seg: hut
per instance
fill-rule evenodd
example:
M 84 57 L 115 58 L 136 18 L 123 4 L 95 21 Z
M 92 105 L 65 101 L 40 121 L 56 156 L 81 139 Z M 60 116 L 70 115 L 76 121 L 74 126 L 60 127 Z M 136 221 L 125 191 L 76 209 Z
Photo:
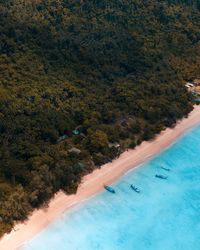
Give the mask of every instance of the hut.
M 71 153 L 80 154 L 81 152 L 81 150 L 77 148 L 73 147 L 67 151 Z
M 72 134 L 75 135 L 80 135 L 80 131 L 76 129 L 72 131 Z
M 80 167 L 79 168 L 83 169 L 87 166 L 83 163 L 81 162 L 79 162 L 76 164 Z
M 116 148 L 120 148 L 120 144 L 116 142 L 114 143 L 110 143 L 108 144 L 109 148 L 115 147 Z
M 193 102 L 197 104 L 200 104 L 200 98 L 198 99 L 194 99 Z
M 193 80 L 193 84 L 196 86 L 200 86 L 200 78 L 197 78 Z
M 68 137 L 67 135 L 63 135 L 61 136 L 57 139 L 57 143 L 58 143 L 64 140 Z
M 194 84 L 189 82 L 188 81 L 185 85 L 185 87 L 190 88 L 194 87 Z

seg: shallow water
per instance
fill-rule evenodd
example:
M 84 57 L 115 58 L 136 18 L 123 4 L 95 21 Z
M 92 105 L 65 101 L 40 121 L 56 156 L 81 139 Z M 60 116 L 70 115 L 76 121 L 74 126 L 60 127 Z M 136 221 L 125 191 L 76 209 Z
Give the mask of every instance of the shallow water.
M 22 250 L 129 250 L 200 250 L 200 126 L 187 133 L 172 146 L 150 161 L 146 163 L 141 167 L 128 173 L 117 182 L 113 184 L 117 194 L 112 194 L 105 191 L 65 213 L 56 221 L 30 241 Z M 140 189 L 142 193 L 138 194 L 129 188 L 132 183 Z M 155 178 L 155 174 L 169 175 L 167 180 Z M 161 169 L 160 166 L 170 168 L 170 172 Z

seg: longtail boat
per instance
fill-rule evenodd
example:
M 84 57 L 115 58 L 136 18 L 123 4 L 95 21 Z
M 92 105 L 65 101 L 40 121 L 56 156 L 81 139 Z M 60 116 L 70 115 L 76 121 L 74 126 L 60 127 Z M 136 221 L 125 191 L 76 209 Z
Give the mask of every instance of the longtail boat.
M 137 187 L 133 186 L 133 184 L 130 185 L 130 186 L 135 192 L 140 193 L 140 191 Z
M 169 176 L 165 176 L 156 174 L 155 177 L 158 178 L 163 179 L 167 179 L 168 177 Z
M 108 191 L 112 193 L 116 193 L 114 189 L 110 186 L 104 185 L 104 188 Z
M 170 171 L 170 169 L 169 168 L 161 167 L 162 169 L 166 171 Z

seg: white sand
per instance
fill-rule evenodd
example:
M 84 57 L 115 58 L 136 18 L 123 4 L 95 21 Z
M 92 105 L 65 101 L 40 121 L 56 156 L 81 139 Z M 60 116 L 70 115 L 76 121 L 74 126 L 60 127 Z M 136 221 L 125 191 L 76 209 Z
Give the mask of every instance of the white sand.
M 112 162 L 104 165 L 101 169 L 97 169 L 92 173 L 84 177 L 81 185 L 80 185 L 76 194 L 68 196 L 62 192 L 58 192 L 50 202 L 49 207 L 45 209 L 35 210 L 26 222 L 27 223 L 20 223 L 15 226 L 15 230 L 3 237 L 0 242 L 0 250 L 12 250 L 17 248 L 29 240 L 62 214 L 65 210 L 101 191 L 103 188 L 104 184 L 109 184 L 116 180 L 130 169 L 135 167 L 144 162 L 169 146 L 174 142 L 185 132 L 189 129 L 200 123 L 200 106 L 195 106 L 193 111 L 190 113 L 189 117 L 178 122 L 175 128 L 171 129 L 167 129 L 159 134 L 155 139 L 149 142 L 144 142 L 133 150 L 129 150 L 120 155 L 120 157 Z

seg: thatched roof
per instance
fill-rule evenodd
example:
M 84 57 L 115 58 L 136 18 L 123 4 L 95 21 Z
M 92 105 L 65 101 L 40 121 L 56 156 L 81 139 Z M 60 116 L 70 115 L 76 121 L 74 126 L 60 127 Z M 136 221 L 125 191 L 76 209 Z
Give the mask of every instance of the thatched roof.
M 81 150 L 77 148 L 73 147 L 72 148 L 68 150 L 68 152 L 73 153 L 80 154 L 81 152 Z

